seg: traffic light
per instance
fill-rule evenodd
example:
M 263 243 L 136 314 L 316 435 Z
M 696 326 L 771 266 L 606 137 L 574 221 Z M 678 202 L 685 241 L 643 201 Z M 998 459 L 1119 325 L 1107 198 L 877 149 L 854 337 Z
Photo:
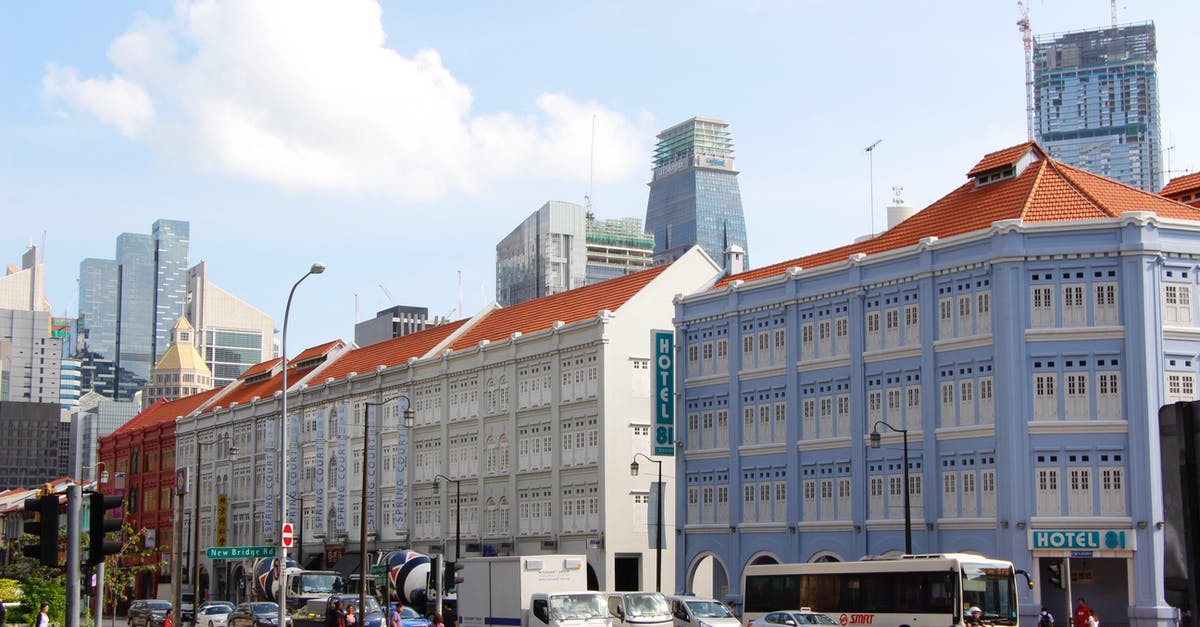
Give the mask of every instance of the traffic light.
M 464 569 L 465 565 L 452 561 L 446 561 L 445 565 L 443 581 L 443 591 L 456 589 L 456 584 L 463 582 L 463 577 L 457 573 Z
M 105 537 L 108 532 L 120 530 L 122 522 L 118 519 L 106 518 L 106 511 L 122 506 L 122 497 L 118 495 L 105 495 L 98 492 L 94 492 L 89 495 L 89 545 L 87 565 L 98 565 L 104 561 L 105 556 L 120 553 L 121 543 L 105 541 Z
M 24 532 L 38 537 L 38 543 L 22 547 L 24 555 L 38 560 L 43 564 L 50 567 L 58 567 L 59 498 L 57 494 L 49 493 L 38 497 L 28 498 L 24 500 L 23 511 L 27 514 L 33 514 L 37 515 L 37 520 L 29 520 L 24 523 Z
M 442 557 L 438 555 L 430 556 L 430 567 L 426 592 L 426 615 L 431 616 L 440 613 L 441 609 L 438 605 L 438 599 L 441 595 L 440 590 L 442 567 L 443 562 Z
M 1058 588 L 1063 588 L 1062 571 L 1061 573 L 1062 561 L 1060 560 L 1056 560 L 1048 562 L 1047 566 L 1049 573 L 1049 581 Z

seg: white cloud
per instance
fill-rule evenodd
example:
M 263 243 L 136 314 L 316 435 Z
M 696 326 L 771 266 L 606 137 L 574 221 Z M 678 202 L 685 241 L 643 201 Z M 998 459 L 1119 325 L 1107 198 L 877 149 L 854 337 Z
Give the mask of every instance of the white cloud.
M 106 80 L 98 78 L 79 80 L 77 69 L 49 64 L 43 77 L 43 92 L 46 97 L 64 101 L 79 109 L 89 112 L 101 121 L 116 126 L 126 137 L 137 138 L 155 118 L 155 109 L 149 95 L 141 85 L 130 81 L 119 75 Z
M 593 102 L 579 102 L 564 94 L 541 94 L 536 101 L 537 114 L 522 116 L 507 113 L 473 114 L 471 89 L 456 79 L 433 49 L 406 57 L 385 46 L 380 7 L 374 0 L 201 0 L 178 3 L 170 19 L 141 16 L 108 49 L 117 73 L 110 79 L 78 79 L 75 68 L 49 67 L 43 81 L 45 95 L 119 127 L 124 134 L 227 173 L 291 189 L 380 192 L 402 199 L 435 199 L 453 191 L 474 193 L 503 181 L 540 178 L 578 180 L 586 177 L 593 116 L 596 124 L 595 177 L 601 181 L 628 177 L 644 164 L 644 148 L 638 141 L 646 133 L 621 115 Z

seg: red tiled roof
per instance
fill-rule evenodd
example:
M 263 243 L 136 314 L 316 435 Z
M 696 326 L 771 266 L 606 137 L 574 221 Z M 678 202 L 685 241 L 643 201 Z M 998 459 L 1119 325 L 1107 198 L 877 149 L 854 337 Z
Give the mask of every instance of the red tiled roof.
M 372 372 L 380 365 L 390 367 L 405 363 L 411 357 L 422 357 L 455 331 L 465 324 L 468 320 L 460 320 L 382 342 L 355 349 L 341 356 L 321 373 L 322 378 L 342 379 L 351 372 L 364 373 Z
M 752 281 L 781 274 L 791 267 L 813 268 L 844 261 L 852 254 L 862 253 L 870 255 L 915 245 L 923 238 L 934 236 L 942 238 L 988 229 L 995 220 L 1017 219 L 1027 222 L 1073 221 L 1114 217 L 1130 211 L 1145 211 L 1172 218 L 1200 220 L 1200 210 L 1049 159 L 1035 144 L 1027 143 L 989 154 L 971 171 L 976 173 L 996 168 L 1018 159 L 1029 150 L 1035 150 L 1038 158 L 1015 178 L 997 181 L 977 187 L 972 179 L 916 214 L 875 238 L 725 277 L 715 285 L 714 289 L 723 288 L 733 280 Z
M 656 267 L 598 283 L 495 310 L 487 314 L 452 343 L 451 350 L 461 350 L 474 347 L 482 340 L 495 341 L 506 339 L 514 332 L 526 334 L 550 328 L 554 322 L 559 321 L 569 324 L 594 317 L 602 310 L 615 311 L 666 269 L 669 263 Z
M 187 415 L 223 389 L 217 388 L 171 401 L 160 399 L 115 430 L 114 434 L 133 431 L 174 421 L 176 417 Z
M 315 346 L 305 350 L 290 360 L 290 363 L 294 365 L 319 356 L 327 354 L 334 349 L 339 348 L 345 345 L 343 341 L 339 339 Z
M 246 379 L 267 372 L 281 362 L 282 358 L 277 357 L 252 366 L 236 378 L 241 379 Z
M 1036 151 L 1037 155 L 1044 158 L 1045 155 L 1035 142 L 1031 141 L 988 154 L 967 173 L 967 177 L 972 177 L 980 173 L 1013 164 L 1031 150 Z
M 1200 190 L 1200 172 L 1195 172 L 1190 174 L 1184 175 L 1171 180 L 1167 184 L 1159 193 L 1162 196 L 1169 198 L 1189 192 Z

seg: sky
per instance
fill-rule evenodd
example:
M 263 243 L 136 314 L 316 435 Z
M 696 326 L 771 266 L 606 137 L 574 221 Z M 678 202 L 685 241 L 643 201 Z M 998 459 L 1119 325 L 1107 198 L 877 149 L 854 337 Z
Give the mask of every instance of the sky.
M 1026 140 L 1024 56 L 1016 1 L 980 0 L 807 2 L 802 0 L 549 2 L 306 0 L 65 1 L 52 3 L 0 2 L 0 261 L 17 263 L 29 245 L 44 242 L 48 297 L 57 316 L 77 315 L 79 261 L 115 257 L 115 238 L 122 232 L 148 233 L 158 218 L 189 220 L 191 264 L 207 260 L 211 281 L 268 314 L 281 326 L 289 289 L 317 261 L 328 269 L 297 288 L 289 321 L 288 354 L 335 338 L 353 340 L 353 324 L 395 304 L 426 306 L 432 315 L 472 316 L 495 296 L 495 244 L 549 199 L 582 203 L 589 193 L 597 218 L 644 217 L 656 133 L 697 115 L 730 123 L 748 232 L 748 256 L 759 267 L 844 244 L 883 225 L 897 185 L 907 206 L 925 207 L 958 186 L 982 155 Z M 1200 83 L 1194 80 L 1200 49 L 1200 3 L 1180 0 L 1116 0 L 1119 22 L 1156 22 L 1161 123 L 1171 177 L 1200 169 Z M 1033 32 L 1044 34 L 1105 26 L 1111 21 L 1109 1 L 1028 0 Z

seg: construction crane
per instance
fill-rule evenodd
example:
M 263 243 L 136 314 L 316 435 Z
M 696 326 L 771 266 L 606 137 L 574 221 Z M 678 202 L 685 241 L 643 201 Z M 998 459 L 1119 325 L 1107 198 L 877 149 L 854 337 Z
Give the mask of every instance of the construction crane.
M 1033 38 L 1028 8 L 1019 0 L 1018 5 L 1021 15 L 1020 19 L 1016 22 L 1022 34 L 1024 49 L 1026 103 L 1027 131 L 1027 140 L 1034 141 L 1034 124 L 1035 112 L 1034 108 L 1033 61 Z
M 392 295 L 388 289 L 381 284 L 377 285 L 383 292 L 388 299 L 391 304 L 394 305 L 396 304 L 394 299 Z

